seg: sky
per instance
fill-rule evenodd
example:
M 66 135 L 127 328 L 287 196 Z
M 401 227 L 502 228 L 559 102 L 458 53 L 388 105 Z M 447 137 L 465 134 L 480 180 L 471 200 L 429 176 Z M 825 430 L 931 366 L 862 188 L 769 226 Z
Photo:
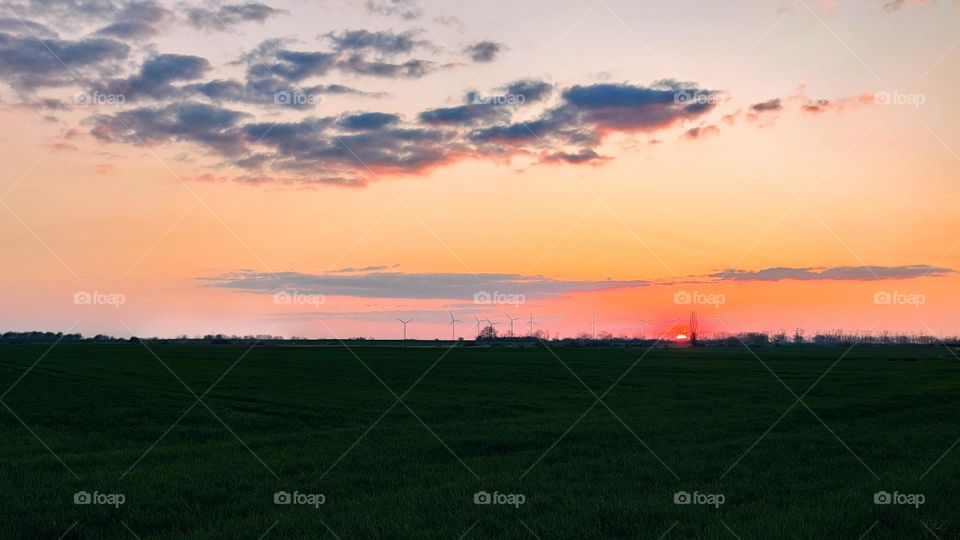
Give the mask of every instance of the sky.
M 618 0 L 439 2 L 420 0 L 157 1 L 1 0 L 0 10 L 0 200 L 0 329 L 164 336 L 215 334 L 400 338 L 404 319 L 411 339 L 474 337 L 479 319 L 497 322 L 497 331 L 524 335 L 533 329 L 564 337 L 592 331 L 643 337 L 676 336 L 696 310 L 702 333 L 859 331 L 960 335 L 960 102 L 960 4 L 950 0 L 810 0 L 642 2 Z

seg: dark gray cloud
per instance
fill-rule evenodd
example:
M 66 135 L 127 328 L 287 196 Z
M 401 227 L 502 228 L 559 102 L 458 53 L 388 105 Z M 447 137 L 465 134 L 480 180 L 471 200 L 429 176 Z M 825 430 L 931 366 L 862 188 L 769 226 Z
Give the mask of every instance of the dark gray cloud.
M 399 63 L 393 63 L 381 61 L 369 61 L 362 55 L 351 55 L 347 60 L 338 64 L 339 69 L 359 75 L 387 78 L 420 78 L 440 68 L 438 64 L 426 60 L 414 59 Z
M 0 32 L 0 78 L 18 90 L 31 91 L 46 86 L 62 86 L 78 83 L 82 79 L 95 74 L 99 70 L 106 69 L 112 62 L 122 60 L 128 56 L 130 49 L 127 45 L 115 40 L 106 38 L 87 38 L 79 40 L 63 40 L 56 38 L 39 38 Z
M 298 82 L 311 77 L 325 75 L 337 64 L 339 55 L 331 52 L 302 52 L 285 49 L 279 42 L 271 41 L 260 45 L 256 50 L 246 58 L 249 63 L 248 78 L 253 79 L 261 79 L 277 77 L 293 82 Z
M 262 23 L 271 17 L 287 13 L 285 10 L 276 9 L 264 4 L 251 2 L 252 3 L 222 5 L 214 9 L 196 7 L 188 9 L 186 13 L 188 22 L 196 28 L 206 30 L 222 31 L 243 23 L 250 22 Z
M 694 83 L 680 82 L 668 79 L 655 82 L 649 86 L 640 86 L 625 84 L 598 84 L 586 86 L 575 86 L 564 91 L 562 95 L 566 105 L 580 116 L 583 122 L 595 125 L 602 131 L 648 131 L 665 128 L 681 121 L 695 119 L 714 109 L 719 92 L 700 88 Z
M 386 124 L 380 128 L 354 132 L 337 132 L 335 119 L 311 118 L 297 123 L 262 123 L 245 125 L 244 131 L 248 140 L 258 140 L 260 145 L 270 149 L 270 160 L 273 168 L 286 171 L 307 172 L 358 170 L 365 176 L 382 173 L 411 174 L 440 164 L 459 146 L 452 133 L 440 130 L 400 127 Z
M 783 109 L 782 99 L 777 98 L 751 105 L 750 110 L 756 112 L 763 112 L 778 111 Z
M 503 274 L 483 274 L 370 272 L 345 275 L 341 273 L 309 274 L 294 272 L 266 273 L 250 271 L 240 271 L 212 277 L 200 278 L 206 286 L 251 293 L 270 294 L 295 291 L 304 294 L 322 294 L 328 296 L 344 296 L 372 298 L 438 299 L 471 301 L 479 294 L 523 295 L 527 300 L 554 297 L 576 292 L 628 287 L 641 287 L 651 285 L 646 281 L 593 281 L 559 280 L 537 275 Z
M 355 88 L 337 84 L 304 86 L 291 85 L 278 77 L 244 82 L 222 79 L 187 85 L 181 88 L 185 93 L 205 97 L 215 102 L 230 102 L 273 107 L 289 107 L 305 110 L 313 109 L 327 96 L 344 95 L 375 98 L 384 96 L 384 94 L 365 92 Z
M 427 125 L 468 126 L 483 122 L 489 122 L 497 120 L 508 120 L 512 112 L 508 107 L 489 103 L 470 104 L 453 107 L 445 107 L 424 111 L 419 114 L 419 120 Z
M 583 149 L 576 152 L 561 152 L 546 153 L 541 156 L 540 163 L 555 163 L 560 162 L 572 164 L 582 164 L 606 161 L 612 158 L 602 156 L 592 149 Z
M 531 79 L 518 80 L 501 88 L 507 95 L 522 96 L 525 103 L 529 103 L 538 102 L 549 98 L 553 90 L 553 85 L 544 81 Z
M 488 95 L 475 91 L 468 92 L 464 97 L 465 105 L 432 109 L 421 112 L 419 118 L 421 122 L 434 125 L 465 126 L 509 120 L 518 107 L 544 100 L 550 95 L 553 86 L 548 83 L 535 80 L 519 80 L 499 88 L 497 93 Z
M 432 47 L 429 41 L 416 39 L 417 32 L 411 31 L 396 33 L 389 31 L 371 31 L 363 29 L 345 30 L 339 33 L 331 32 L 323 36 L 332 43 L 334 49 L 338 51 L 357 51 L 366 49 L 375 51 L 385 54 L 394 54 L 409 53 L 419 47 Z
M 546 118 L 536 120 L 493 126 L 472 131 L 469 135 L 470 139 L 476 142 L 496 142 L 506 144 L 535 143 L 547 143 L 546 139 L 551 138 L 560 126 L 560 123 L 553 122 Z
M 466 46 L 464 52 L 469 55 L 474 62 L 482 63 L 491 62 L 496 59 L 497 55 L 505 49 L 504 45 L 500 43 L 489 41 L 483 41 Z
M 262 80 L 279 79 L 289 82 L 301 82 L 309 78 L 326 76 L 333 69 L 350 74 L 386 78 L 419 78 L 444 67 L 433 62 L 419 59 L 412 59 L 395 63 L 382 60 L 370 60 L 364 52 L 351 53 L 344 58 L 344 53 L 320 51 L 295 51 L 286 48 L 282 42 L 274 40 L 263 43 L 243 59 L 248 65 L 247 79 L 254 82 Z
M 130 144 L 152 144 L 178 141 L 195 143 L 225 155 L 237 155 L 245 151 L 246 145 L 238 123 L 248 114 L 215 106 L 192 102 L 184 102 L 154 108 L 148 107 L 120 111 L 112 115 L 97 115 L 93 121 L 95 125 L 91 132 L 99 140 L 107 142 L 122 142 Z
M 98 35 L 130 40 L 144 39 L 156 36 L 174 19 L 174 14 L 160 3 L 153 0 L 147 0 L 128 3 L 114 16 L 114 21 L 97 32 Z
M 301 177 L 304 185 L 363 185 L 382 174 L 415 174 L 464 159 L 507 159 L 515 154 L 539 158 L 539 162 L 573 165 L 597 164 L 609 159 L 596 151 L 606 134 L 617 131 L 655 131 L 698 116 L 711 109 L 673 98 L 673 89 L 709 93 L 690 84 L 673 86 L 658 82 L 650 87 L 620 84 L 580 86 L 562 92 L 560 101 L 530 120 L 513 121 L 519 106 L 498 105 L 496 101 L 425 110 L 411 122 L 391 112 L 361 111 L 282 122 L 251 121 L 239 113 L 213 105 L 190 104 L 190 116 L 182 106 L 143 108 L 96 117 L 94 133 L 103 140 L 130 142 L 132 135 L 147 142 L 188 141 L 227 157 L 229 163 L 247 173 L 240 181 L 250 184 L 290 185 Z M 218 80 L 181 86 L 174 90 L 202 95 L 215 102 L 264 103 L 278 88 L 291 88 L 282 77 L 244 82 Z M 156 61 L 156 68 L 142 71 L 161 81 L 196 75 L 203 70 L 200 62 L 185 70 L 179 61 Z M 530 91 L 540 99 L 549 91 L 546 82 L 520 81 L 500 88 Z M 349 90 L 317 87 L 316 91 Z
M 146 59 L 140 69 L 139 73 L 126 79 L 120 79 L 109 81 L 102 86 L 97 91 L 124 96 L 127 101 L 132 101 L 143 98 L 164 99 L 178 96 L 183 90 L 171 83 L 197 80 L 212 68 L 206 59 L 195 56 L 167 54 L 163 54 Z
M 932 276 L 939 276 L 955 273 L 953 269 L 924 265 L 910 265 L 893 267 L 877 266 L 802 268 L 777 267 L 754 271 L 735 269 L 729 269 L 707 276 L 719 280 L 742 281 L 818 280 L 872 280 L 905 279 Z
M 367 0 L 364 5 L 369 12 L 386 16 L 394 16 L 399 17 L 405 20 L 414 20 L 422 17 L 423 11 L 417 4 L 416 0 Z
M 399 115 L 376 112 L 349 114 L 341 116 L 337 123 L 341 128 L 351 131 L 376 130 L 382 129 L 389 125 L 398 123 L 400 119 Z

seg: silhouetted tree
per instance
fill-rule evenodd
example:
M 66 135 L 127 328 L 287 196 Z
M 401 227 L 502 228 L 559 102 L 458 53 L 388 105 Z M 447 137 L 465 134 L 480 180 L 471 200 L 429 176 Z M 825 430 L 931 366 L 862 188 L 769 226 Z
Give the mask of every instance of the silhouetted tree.
M 693 311 L 690 316 L 689 326 L 690 334 L 690 341 L 691 345 L 695 347 L 699 345 L 699 323 L 697 313 Z

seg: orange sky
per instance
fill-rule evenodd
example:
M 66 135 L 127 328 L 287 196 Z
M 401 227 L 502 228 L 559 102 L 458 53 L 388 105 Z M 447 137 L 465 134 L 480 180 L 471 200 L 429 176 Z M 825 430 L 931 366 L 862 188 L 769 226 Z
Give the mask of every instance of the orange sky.
M 477 7 L 421 2 L 418 19 L 369 14 L 356 2 L 327 8 L 277 1 L 278 15 L 220 32 L 166 23 L 148 41 L 117 39 L 131 48 L 122 62 L 62 84 L 27 82 L 10 66 L 0 78 L 2 131 L 0 198 L 0 328 L 166 336 L 211 333 L 397 337 L 402 329 L 394 317 L 416 317 L 408 332 L 418 338 L 450 337 L 449 311 L 456 312 L 459 335 L 472 337 L 474 315 L 506 321 L 504 312 L 538 320 L 540 327 L 565 336 L 589 330 L 593 313 L 604 331 L 637 335 L 639 318 L 652 320 L 647 336 L 699 312 L 704 331 L 882 330 L 960 334 L 960 279 L 959 214 L 960 107 L 953 95 L 960 72 L 957 8 L 948 1 L 891 9 L 850 2 L 796 13 L 757 3 L 703 4 L 703 11 L 611 1 L 609 10 L 590 9 L 590 1 L 560 8 L 513 6 L 544 17 L 536 29 L 498 19 Z M 121 112 L 163 108 L 198 97 L 130 98 L 123 106 L 78 104 L 74 97 L 129 76 L 158 54 L 200 55 L 210 64 L 207 72 L 176 84 L 252 77 L 235 61 L 269 38 L 296 36 L 295 51 L 328 50 L 322 34 L 361 27 L 394 34 L 409 31 L 424 43 L 410 53 L 370 54 L 365 61 L 403 62 L 411 54 L 435 62 L 435 73 L 390 79 L 336 69 L 295 83 L 344 85 L 382 96 L 328 95 L 313 110 L 203 101 L 247 115 L 242 122 L 286 125 L 312 118 L 343 119 L 360 111 L 396 114 L 406 129 L 446 130 L 419 120 L 421 111 L 460 105 L 469 90 L 494 95 L 515 80 L 544 80 L 553 88 L 550 97 L 512 113 L 511 122 L 532 122 L 579 105 L 576 129 L 592 131 L 590 150 L 603 158 L 586 163 L 540 163 L 547 154 L 587 149 L 545 138 L 492 150 L 462 134 L 435 163 L 423 168 L 401 165 L 417 148 L 399 151 L 391 167 L 324 158 L 312 163 L 290 146 L 267 146 L 281 129 L 229 156 L 186 135 L 141 142 L 97 137 L 97 128 Z M 403 292 L 346 294 L 336 287 L 298 292 L 324 297 L 317 305 L 278 305 L 273 290 L 221 285 L 223 276 L 242 271 L 265 275 L 289 271 L 320 288 L 343 274 L 376 292 L 385 283 L 421 275 L 468 284 L 471 277 L 499 274 L 563 282 L 554 293 L 528 291 L 521 305 L 486 305 L 419 284 L 405 298 Z M 678 116 L 664 126 L 633 118 L 627 127 L 573 100 L 571 87 L 648 92 L 666 78 L 717 91 L 708 113 Z M 900 279 L 879 279 L 863 269 L 852 278 L 730 280 L 706 276 L 725 270 L 866 268 L 888 268 Z M 21 13 L 67 40 L 93 39 L 105 21 L 64 22 L 49 14 Z M 364 187 L 309 186 L 307 169 L 363 177 Z M 471 60 L 466 47 L 483 39 L 503 45 L 492 62 Z M 724 295 L 720 306 L 675 303 L 676 292 Z M 124 298 L 121 305 L 75 303 L 78 291 Z M 276 151 L 266 172 L 248 170 L 239 159 Z M 605 281 L 650 281 L 649 285 L 602 290 Z M 62 111 L 38 107 L 41 97 L 73 103 Z M 0 26 L 28 46 L 42 36 Z M 778 110 L 758 114 L 753 106 L 779 98 Z M 266 175 L 272 182 L 248 185 L 237 178 Z M 461 27 L 434 22 L 440 15 L 458 17 Z M 876 303 L 882 293 L 891 294 L 892 304 Z M 14 54 L 0 49 L 0 65 Z

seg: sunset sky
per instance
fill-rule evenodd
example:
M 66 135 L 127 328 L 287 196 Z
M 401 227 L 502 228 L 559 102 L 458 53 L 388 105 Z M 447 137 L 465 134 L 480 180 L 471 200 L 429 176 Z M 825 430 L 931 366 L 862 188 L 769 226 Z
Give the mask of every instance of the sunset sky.
M 325 337 L 401 337 L 399 318 L 412 319 L 407 335 L 420 339 L 449 338 L 452 311 L 458 336 L 473 338 L 477 318 L 499 320 L 498 331 L 508 330 L 507 315 L 562 337 L 588 331 L 596 314 L 598 331 L 652 337 L 679 332 L 694 309 L 706 334 L 742 331 L 900 331 L 953 335 L 960 332 L 960 7 L 951 0 L 806 0 L 645 2 L 612 0 L 450 2 L 419 0 L 267 0 L 266 4 L 205 1 L 3 0 L 0 4 L 0 157 L 0 331 L 44 330 L 150 336 L 217 333 Z

